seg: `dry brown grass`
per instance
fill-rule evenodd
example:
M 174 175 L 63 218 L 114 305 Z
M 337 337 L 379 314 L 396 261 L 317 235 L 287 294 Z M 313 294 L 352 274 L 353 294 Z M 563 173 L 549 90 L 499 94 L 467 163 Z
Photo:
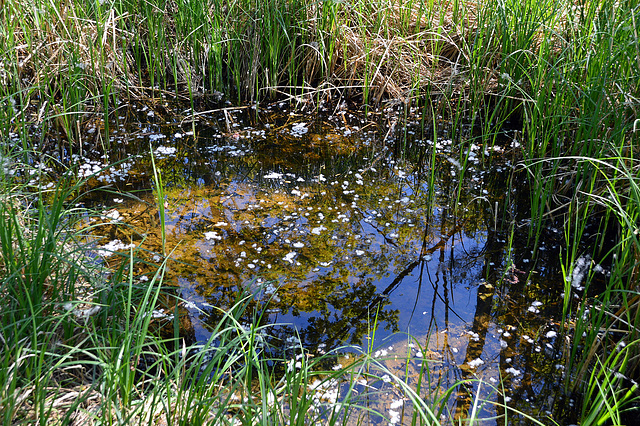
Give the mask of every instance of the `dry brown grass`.
M 322 57 L 312 41 L 304 46 L 299 56 L 306 82 L 317 82 L 316 87 L 347 87 L 346 93 L 351 96 L 361 94 L 364 76 L 368 74 L 368 83 L 371 87 L 370 101 L 377 104 L 386 99 L 408 100 L 420 93 L 420 87 L 433 86 L 438 91 L 455 81 L 460 72 L 459 63 L 465 56 L 468 34 L 475 29 L 477 3 L 473 2 L 462 3 L 457 11 L 451 1 L 437 5 L 426 15 L 417 1 L 411 9 L 389 0 L 370 15 L 346 5 L 334 34 L 338 44 L 333 58 Z M 64 97 L 70 77 L 79 73 L 80 83 L 86 90 L 86 98 L 72 109 L 83 123 L 82 113 L 102 113 L 103 104 L 100 100 L 105 83 L 114 91 L 131 99 L 145 99 L 154 90 L 147 85 L 150 77 L 136 67 L 131 42 L 136 37 L 143 41 L 152 36 L 143 24 L 142 18 L 109 10 L 102 21 L 91 19 L 75 0 L 64 0 L 40 12 L 29 6 L 29 0 L 8 0 L 3 14 L 13 23 L 12 29 L 15 40 L 11 53 L 0 60 L 0 80 L 19 84 L 22 89 L 35 88 L 40 102 L 22 104 L 23 111 L 30 111 L 32 121 L 43 122 L 47 108 L 65 118 L 70 111 L 68 105 L 44 105 Z M 194 56 L 178 36 L 172 18 L 177 6 L 170 2 L 164 11 L 157 11 L 163 18 L 168 44 L 159 52 L 148 52 L 149 55 L 164 55 L 175 60 L 176 86 L 185 92 L 181 95 L 188 100 L 188 85 L 195 95 L 206 95 L 202 65 L 205 59 Z M 242 68 L 247 71 L 242 83 L 250 89 L 249 98 L 256 98 L 254 81 L 262 71 L 259 64 L 248 61 Z M 258 48 L 258 42 L 247 33 L 247 50 Z M 307 21 L 309 35 L 314 33 L 314 20 Z M 72 126 L 67 121 L 60 123 L 69 133 Z M 266 82 L 278 90 L 278 82 Z
M 411 9 L 399 7 L 396 1 L 388 1 L 386 6 L 366 16 L 359 10 L 349 10 L 350 15 L 338 30 L 338 57 L 333 61 L 340 65 L 335 67 L 335 78 L 347 87 L 358 88 L 351 93 L 361 92 L 364 75 L 368 75 L 368 82 L 371 87 L 370 103 L 378 104 L 387 98 L 408 103 L 421 94 L 421 90 L 428 85 L 431 93 L 443 92 L 452 85 L 458 86 L 461 82 L 459 64 L 465 59 L 468 34 L 475 30 L 476 4 L 471 2 L 464 6 L 464 11 L 454 11 L 452 2 L 441 3 L 427 16 L 418 1 Z M 376 21 L 382 21 L 383 25 L 376 25 Z M 380 26 L 375 32 L 369 29 Z

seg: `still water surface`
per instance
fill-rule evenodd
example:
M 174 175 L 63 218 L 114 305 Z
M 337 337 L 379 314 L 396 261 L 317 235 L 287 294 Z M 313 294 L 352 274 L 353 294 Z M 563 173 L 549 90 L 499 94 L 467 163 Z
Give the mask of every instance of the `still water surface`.
M 334 115 L 296 116 L 281 110 L 248 115 L 245 111 L 227 110 L 199 117 L 196 125 L 149 123 L 121 127 L 113 135 L 114 159 L 128 158 L 126 175 L 101 173 L 99 179 L 137 197 L 108 199 L 104 209 L 109 231 L 98 244 L 105 249 L 122 247 L 131 241 L 145 249 L 138 254 L 153 264 L 163 261 L 158 215 L 153 195 L 145 190 L 151 183 L 150 150 L 161 173 L 165 189 L 167 272 L 165 282 L 180 287 L 189 316 L 184 336 L 191 341 L 206 341 L 220 316 L 218 309 L 232 306 L 242 289 L 251 289 L 266 312 L 261 323 L 279 325 L 268 329 L 268 339 L 278 347 L 301 347 L 320 353 L 348 344 L 371 348 L 375 356 L 397 363 L 399 370 L 417 369 L 422 359 L 430 359 L 434 383 L 442 390 L 463 379 L 482 378 L 488 385 L 482 395 L 498 404 L 504 403 L 541 419 L 557 406 L 563 370 L 562 341 L 557 333 L 564 287 L 557 262 L 561 231 L 551 228 L 544 232 L 542 246 L 535 259 L 527 235 L 528 195 L 524 173 L 518 173 L 517 134 L 504 134 L 494 146 L 473 145 L 462 152 L 441 128 L 438 136 L 421 126 L 419 111 L 404 122 L 371 116 L 365 121 L 343 111 Z M 478 386 L 473 384 L 457 393 L 450 406 L 465 411 Z M 500 406 L 487 405 L 481 411 L 488 416 L 502 413 Z M 503 377 L 504 393 L 490 390 Z M 137 279 L 144 281 L 150 277 L 142 268 Z M 517 424 L 518 414 L 510 414 L 511 421 Z M 105 251 L 107 263 L 115 258 Z

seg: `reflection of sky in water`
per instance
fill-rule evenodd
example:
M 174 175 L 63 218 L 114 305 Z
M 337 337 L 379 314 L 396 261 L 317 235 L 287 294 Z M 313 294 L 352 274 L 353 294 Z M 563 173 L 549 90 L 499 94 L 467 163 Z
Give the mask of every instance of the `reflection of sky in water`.
M 481 225 L 467 228 L 462 220 L 449 217 L 446 208 L 428 209 L 432 194 L 444 204 L 458 182 L 449 173 L 458 169 L 457 163 L 445 155 L 437 165 L 439 175 L 435 189 L 411 171 L 416 166 L 406 159 L 394 160 L 391 154 L 366 150 L 362 152 L 333 150 L 330 140 L 313 145 L 311 154 L 297 153 L 303 148 L 283 142 L 278 153 L 273 144 L 254 151 L 244 146 L 244 156 L 226 155 L 227 150 L 237 151 L 237 145 L 206 146 L 205 163 L 214 167 L 208 174 L 225 176 L 214 185 L 195 190 L 188 185 L 178 196 L 169 196 L 169 205 L 185 203 L 192 214 L 191 221 L 169 209 L 168 228 L 185 243 L 197 249 L 197 258 L 184 260 L 199 265 L 196 270 L 211 270 L 186 285 L 190 278 L 182 276 L 180 280 L 188 298 L 209 305 L 224 306 L 221 296 L 225 289 L 248 285 L 258 290 L 260 283 L 271 283 L 280 289 L 271 302 L 268 317 L 270 322 L 292 324 L 283 333 L 300 333 L 304 345 L 313 348 L 320 344 L 366 344 L 375 322 L 379 327 L 375 337 L 381 339 L 399 332 L 423 333 L 465 328 L 473 319 L 477 285 L 483 273 L 484 261 L 481 256 L 486 238 Z M 471 197 L 481 195 L 481 189 L 467 188 L 460 200 L 468 203 Z M 193 230 L 192 221 L 198 218 L 208 220 L 203 229 Z M 468 174 L 477 180 L 482 171 L 473 172 L 470 167 Z M 206 337 L 206 329 L 198 327 L 200 340 Z M 263 301 L 272 295 L 270 291 L 263 295 Z M 196 173 L 191 179 L 203 181 Z M 195 318 L 206 318 L 193 311 Z
M 527 280 L 525 272 L 505 270 L 507 252 L 521 270 L 532 267 L 530 250 L 524 237 L 516 241 L 508 253 L 509 220 L 516 220 L 522 198 L 506 193 L 511 163 L 500 155 L 499 147 L 488 149 L 476 146 L 470 153 L 455 154 L 451 141 L 438 141 L 436 154 L 431 158 L 431 142 L 413 141 L 414 151 L 428 153 L 428 160 L 408 148 L 399 156 L 353 136 L 347 139 L 304 125 L 293 135 L 259 133 L 257 138 L 220 137 L 200 139 L 199 145 L 178 144 L 176 151 L 167 147 L 172 140 L 162 138 L 163 148 L 158 163 L 167 187 L 167 239 L 169 248 L 176 247 L 166 277 L 180 285 L 192 316 L 196 340 L 204 341 L 218 317 L 215 307 L 225 309 L 232 305 L 240 287 L 258 290 L 261 303 L 272 298 L 263 322 L 285 324 L 266 331 L 283 342 L 299 333 L 303 346 L 331 348 L 347 343 L 367 346 L 375 321 L 379 326 L 373 346 L 391 347 L 414 360 L 428 356 L 441 362 L 432 368 L 449 384 L 479 374 L 496 381 L 502 373 L 513 376 L 513 390 L 530 387 L 539 369 L 531 364 L 542 353 L 553 367 L 557 355 L 546 345 L 555 343 L 549 319 L 558 302 L 557 269 L 552 262 L 537 265 L 539 275 Z M 539 377 L 536 391 L 526 395 L 542 393 L 548 383 Z M 550 249 L 541 253 L 555 262 L 558 253 Z M 457 180 L 466 159 L 468 165 L 461 183 Z M 413 334 L 417 341 L 408 346 L 406 332 Z M 481 165 L 497 152 L 493 166 Z M 458 202 L 459 209 L 455 217 L 449 205 Z M 436 185 L 429 187 L 432 172 Z M 509 287 L 500 280 L 505 273 Z

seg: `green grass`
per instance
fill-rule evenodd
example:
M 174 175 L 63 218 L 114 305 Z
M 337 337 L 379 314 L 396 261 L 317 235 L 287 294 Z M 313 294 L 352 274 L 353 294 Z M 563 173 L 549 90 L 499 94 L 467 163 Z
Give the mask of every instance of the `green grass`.
M 87 113 L 110 114 L 119 101 L 154 98 L 163 90 L 182 100 L 191 98 L 210 99 L 217 90 L 238 101 L 260 101 L 280 95 L 306 96 L 321 100 L 333 96 L 351 96 L 368 105 L 390 100 L 413 104 L 425 95 L 444 98 L 441 112 L 480 124 L 488 135 L 508 119 L 522 120 L 524 131 L 538 141 L 525 149 L 532 157 L 568 151 L 558 139 L 591 140 L 568 150 L 573 154 L 584 154 L 607 128 L 618 129 L 634 121 L 633 104 L 639 76 L 637 30 L 638 7 L 631 2 L 586 1 L 579 5 L 559 0 L 517 2 L 489 0 L 482 3 L 374 0 L 351 3 L 331 1 L 317 3 L 304 0 L 237 1 L 226 4 L 217 1 L 193 0 L 177 3 L 165 0 L 84 2 L 68 0 L 54 4 L 38 0 L 5 0 L 3 33 L 0 39 L 3 96 L 13 98 L 26 121 L 35 121 L 42 107 L 45 128 L 59 127 L 68 138 L 75 139 Z
M 103 121 L 102 148 L 108 149 L 110 127 L 123 104 L 142 102 L 158 108 L 168 96 L 195 109 L 215 103 L 219 91 L 235 102 L 257 102 L 285 98 L 317 104 L 345 98 L 355 99 L 364 110 L 387 104 L 422 107 L 436 138 L 439 116 L 452 122 L 452 138 L 460 148 L 460 164 L 466 164 L 469 144 L 493 146 L 504 127 L 517 127 L 522 173 L 528 173 L 531 192 L 530 245 L 537 248 L 542 227 L 553 221 L 565 224 L 564 272 L 569 278 L 578 259 L 588 256 L 611 263 L 611 273 L 604 290 L 575 305 L 569 281 L 565 289 L 564 326 L 574 330 L 566 390 L 585 394 L 581 417 L 586 423 L 615 418 L 634 397 L 612 371 L 638 378 L 638 272 L 639 140 L 640 46 L 640 7 L 635 1 L 489 0 L 483 2 L 406 0 L 336 1 L 283 0 L 222 2 L 214 0 L 123 0 L 87 1 L 2 0 L 0 11 L 0 130 L 3 146 L 12 148 L 14 160 L 28 165 L 32 147 L 56 140 L 55 155 L 61 160 L 84 149 L 80 142 L 90 122 Z M 195 371 L 199 361 L 187 363 L 177 337 L 161 338 L 151 330 L 149 314 L 163 297 L 162 267 L 152 282 L 143 287 L 132 273 L 137 258 L 134 249 L 118 271 L 106 271 L 91 258 L 84 234 L 71 231 L 73 223 L 92 212 L 69 207 L 81 191 L 68 178 L 37 194 L 24 180 L 4 174 L 0 208 L 1 280 L 0 293 L 8 302 L 2 313 L 2 343 L 6 349 L 0 368 L 0 411 L 6 424 L 16 417 L 44 421 L 79 411 L 109 423 L 146 422 L 157 408 L 172 423 L 185 423 L 210 416 L 221 422 L 258 416 L 268 422 L 290 414 L 263 399 L 230 404 L 232 394 L 249 395 L 257 382 L 261 395 L 287 396 L 297 422 L 307 414 L 312 400 L 307 385 L 313 376 L 327 378 L 310 367 L 279 382 L 252 350 L 257 331 L 239 327 L 246 299 L 224 315 L 216 335 L 222 341 L 248 349 L 227 359 L 215 359 L 214 380 L 203 382 Z M 585 232 L 592 217 L 602 218 L 601 237 L 585 249 Z M 157 378 L 130 361 L 148 356 L 163 379 L 149 390 L 148 381 Z M 68 412 L 52 407 L 65 392 L 77 392 Z M 479 130 L 481 136 L 469 138 L 460 130 L 463 123 Z M 599 331 L 614 328 L 624 336 L 601 338 Z M 76 309 L 101 308 L 87 319 Z M 156 174 L 157 199 L 162 200 L 162 181 Z M 424 406 L 418 419 L 434 420 Z M 181 384 L 195 380 L 203 386 L 184 388 Z M 97 413 L 85 408 L 99 400 Z M 232 414 L 220 410 L 232 404 Z M 436 150 L 427 154 L 435 163 Z
M 589 214 L 595 208 L 605 208 L 607 213 L 604 228 L 609 221 L 617 224 L 619 231 L 617 242 L 606 255 L 612 262 L 612 272 L 603 291 L 592 298 L 583 301 L 578 308 L 570 359 L 574 361 L 569 366 L 575 373 L 565 384 L 569 391 L 584 390 L 581 418 L 585 424 L 601 424 L 607 420 L 619 424 L 623 412 L 638 400 L 636 380 L 638 365 L 638 326 L 640 320 L 637 301 L 640 293 L 637 283 L 638 254 L 640 250 L 638 220 L 639 170 L 636 160 L 620 154 L 608 159 L 575 158 L 576 161 L 590 164 L 601 181 L 596 190 L 588 192 L 588 198 L 580 214 Z M 585 285 L 589 287 L 592 273 L 590 264 L 585 272 Z M 595 241 L 594 256 L 604 257 L 597 252 L 605 236 Z M 565 296 L 565 306 L 570 306 L 572 291 L 569 286 Z M 567 259 L 569 276 L 572 271 L 577 259 Z M 569 241 L 568 247 L 576 247 L 579 241 Z
M 0 362 L 0 409 L 2 424 L 174 424 L 194 425 L 203 424 L 366 424 L 371 421 L 390 420 L 393 415 L 386 405 L 390 388 L 403 402 L 398 415 L 415 426 L 458 422 L 463 417 L 450 411 L 449 402 L 459 387 L 472 384 L 462 380 L 446 390 L 432 381 L 431 362 L 422 358 L 416 362 L 408 353 L 406 363 L 418 362 L 417 388 L 405 377 L 393 373 L 382 359 L 374 356 L 375 348 L 342 347 L 321 356 L 311 356 L 302 346 L 283 353 L 280 342 L 272 341 L 270 329 L 278 324 L 263 324 L 261 309 L 251 293 L 241 294 L 232 306 L 217 308 L 209 342 L 187 345 L 181 337 L 177 319 L 186 313 L 179 308 L 180 296 L 162 282 L 167 261 L 158 266 L 150 280 L 143 280 L 136 276 L 136 248 L 121 253 L 122 261 L 117 269 L 107 269 L 95 256 L 96 248 L 83 224 L 97 212 L 76 206 L 82 199 L 81 182 L 74 184 L 63 180 L 47 192 L 33 193 L 34 182 L 23 183 L 23 177 L 9 172 L 2 175 L 2 199 L 0 203 L 0 293 L 5 301 L 0 316 L 3 356 Z M 476 422 L 483 401 L 477 395 L 464 417 Z M 7 161 L 17 170 L 24 167 L 11 156 Z M 162 203 L 161 179 L 157 174 L 158 202 Z M 159 310 L 174 317 L 155 318 L 153 314 Z M 338 361 L 342 364 L 338 369 L 326 369 Z M 378 327 L 371 324 L 371 342 Z M 386 382 L 387 389 L 377 389 Z
M 372 408 L 367 401 L 378 394 L 360 382 L 377 383 L 386 374 L 406 399 L 416 424 L 434 424 L 447 401 L 445 397 L 430 401 L 388 370 L 384 363 L 372 356 L 373 349 L 344 348 L 313 358 L 301 347 L 294 353 L 285 354 L 270 342 L 270 328 L 277 325 L 264 325 L 252 294 L 242 294 L 230 308 L 217 308 L 217 319 L 208 342 L 187 346 L 179 334 L 180 298 L 163 281 L 166 259 L 149 280 L 141 280 L 135 273 L 137 260 L 135 247 L 117 255 L 123 260 L 115 271 L 107 269 L 95 258 L 95 248 L 82 224 L 97 212 L 77 207 L 82 181 L 76 184 L 63 180 L 47 192 L 34 193 L 19 174 L 5 173 L 0 181 L 3 187 L 0 205 L 0 293 L 5 301 L 0 316 L 3 355 L 0 365 L 0 409 L 3 424 L 68 424 L 72 422 L 84 424 L 247 424 L 335 424 L 362 419 L 388 417 L 388 413 Z M 324 370 L 345 350 L 350 352 L 349 362 L 337 370 Z M 155 318 L 153 313 L 160 310 L 175 317 Z M 24 169 L 14 158 L 8 158 L 15 170 Z M 159 199 L 162 204 L 160 177 L 156 175 Z M 424 360 L 421 375 L 430 369 Z

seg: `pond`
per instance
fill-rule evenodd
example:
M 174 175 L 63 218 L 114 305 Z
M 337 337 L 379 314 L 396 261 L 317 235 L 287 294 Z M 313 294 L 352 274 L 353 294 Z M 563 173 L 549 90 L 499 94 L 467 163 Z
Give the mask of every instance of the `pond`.
M 284 102 L 261 109 L 231 107 L 205 113 L 181 123 L 163 122 L 157 113 L 138 111 L 144 122 L 122 118 L 108 143 L 112 167 L 98 172 L 105 160 L 80 157 L 85 175 L 96 172 L 91 185 L 111 184 L 118 194 L 102 192 L 97 202 L 104 204 L 104 225 L 95 247 L 108 264 L 119 262 L 112 251 L 139 245 L 138 256 L 154 266 L 164 261 L 159 216 L 154 194 L 149 191 L 152 179 L 150 152 L 161 175 L 164 191 L 167 267 L 164 282 L 179 288 L 187 315 L 182 332 L 187 342 L 206 341 L 224 309 L 232 306 L 243 289 L 256 293 L 256 307 L 265 310 L 260 324 L 276 324 L 264 334 L 274 346 L 320 353 L 338 349 L 348 357 L 348 345 L 360 346 L 415 381 L 423 360 L 428 359 L 433 388 L 446 389 L 461 380 L 479 378 L 486 383 L 480 392 L 476 382 L 461 387 L 448 406 L 459 415 L 468 415 L 476 392 L 493 403 L 480 408 L 484 418 L 503 414 L 502 403 L 536 418 L 556 415 L 561 402 L 565 349 L 559 326 L 565 285 L 559 262 L 564 231 L 548 226 L 535 249 L 526 218 L 530 217 L 527 177 L 518 160 L 518 131 L 504 131 L 491 146 L 470 144 L 471 149 L 460 150 L 459 138 L 474 138 L 475 129 L 462 127 L 454 134 L 447 124 L 425 125 L 434 121 L 415 109 L 403 115 L 391 110 L 371 113 L 365 118 L 340 108 L 313 115 L 294 114 Z M 142 283 L 152 277 L 142 265 L 135 280 Z M 510 421 L 517 425 L 522 416 L 512 411 Z M 574 287 L 580 288 L 580 270 L 576 270 Z

